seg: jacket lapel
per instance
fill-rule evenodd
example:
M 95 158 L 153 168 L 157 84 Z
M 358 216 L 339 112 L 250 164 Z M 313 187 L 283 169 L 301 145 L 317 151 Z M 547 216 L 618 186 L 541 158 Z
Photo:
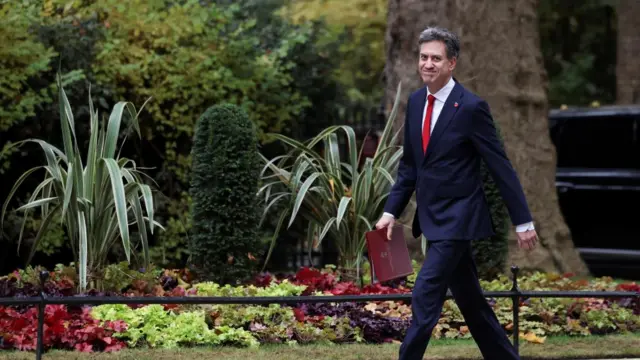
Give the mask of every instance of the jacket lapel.
M 418 98 L 420 100 L 413 103 L 411 111 L 414 114 L 412 118 L 413 123 L 411 128 L 417 130 L 412 132 L 413 137 L 412 142 L 416 156 L 416 163 L 419 164 L 424 160 L 424 154 L 422 150 L 422 119 L 424 108 L 426 104 L 426 98 L 427 94 L 426 87 L 422 87 L 419 93 Z
M 438 141 L 450 123 L 459 108 L 462 104 L 462 86 L 457 82 L 456 82 L 443 107 L 440 113 L 430 138 L 426 153 L 426 158 L 423 154 L 423 162 L 434 150 Z M 419 143 L 422 144 L 421 138 Z M 426 98 L 422 103 L 426 102 Z M 458 106 L 454 106 L 457 102 Z

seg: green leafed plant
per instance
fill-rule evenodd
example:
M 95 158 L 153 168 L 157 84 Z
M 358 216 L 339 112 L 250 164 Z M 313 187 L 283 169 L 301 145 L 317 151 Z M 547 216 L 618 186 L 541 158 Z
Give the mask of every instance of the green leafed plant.
M 385 202 L 394 180 L 392 174 L 396 173 L 403 147 L 396 145 L 399 132 L 392 134 L 392 128 L 397 112 L 401 87 L 399 85 L 392 111 L 380 138 L 376 154 L 371 158 L 366 158 L 361 168 L 359 167 L 362 150 L 357 150 L 355 131 L 350 126 L 330 126 L 305 144 L 280 134 L 270 135 L 292 148 L 288 153 L 270 160 L 262 157 L 265 164 L 261 176 L 264 183 L 258 193 L 266 204 L 262 219 L 280 203 L 286 204 L 281 209 L 279 220 L 266 260 L 270 257 L 278 235 L 283 225 L 291 226 L 299 216 L 308 222 L 308 238 L 309 250 L 320 245 L 327 236 L 333 241 L 339 254 L 339 265 L 345 277 L 359 278 L 363 251 L 365 247 L 365 232 L 373 229 L 375 222 L 382 214 Z M 340 149 L 338 138 L 340 131 L 346 135 L 347 149 Z M 342 157 L 341 150 L 345 150 L 346 158 Z
M 241 328 L 236 328 L 228 326 L 217 326 L 213 329 L 208 327 L 204 310 L 186 311 L 181 312 L 165 311 L 162 305 L 156 304 L 145 306 L 135 309 L 123 304 L 111 304 L 94 307 L 91 311 L 91 316 L 101 321 L 114 321 L 123 320 L 127 325 L 126 330 L 114 336 L 126 340 L 129 346 L 135 346 L 142 343 L 152 348 L 174 349 L 183 346 L 203 345 L 208 346 L 233 345 L 247 347 L 255 347 L 260 345 L 251 332 Z
M 233 104 L 219 104 L 211 107 L 205 111 L 197 122 L 192 153 L 193 165 L 190 191 L 193 201 L 192 212 L 192 233 L 189 249 L 192 260 L 190 266 L 200 279 L 227 284 L 245 280 L 250 277 L 255 266 L 253 253 L 260 249 L 256 220 L 260 214 L 256 192 L 258 188 L 258 177 L 261 166 L 258 154 L 256 130 L 245 111 Z
M 60 118 L 64 149 L 61 150 L 47 142 L 37 139 L 28 139 L 15 145 L 20 145 L 26 142 L 36 143 L 41 147 L 46 158 L 46 165 L 34 167 L 24 173 L 15 183 L 3 205 L 2 216 L 3 222 L 9 201 L 25 179 L 38 170 L 45 170 L 44 179 L 34 190 L 27 203 L 16 210 L 24 212 L 25 222 L 30 211 L 39 208 L 43 220 L 37 234 L 29 257 L 30 261 L 40 241 L 55 219 L 61 220 L 69 237 L 79 273 L 79 284 L 81 292 L 85 290 L 89 279 L 99 280 L 101 270 L 106 266 L 107 258 L 115 243 L 121 241 L 127 261 L 131 261 L 131 254 L 133 247 L 130 225 L 138 226 L 134 238 L 138 238 L 143 251 L 144 265 L 149 263 L 147 229 L 153 234 L 154 226 L 162 227 L 153 218 L 153 199 L 151 187 L 144 183 L 134 161 L 115 154 L 122 120 L 127 114 L 132 126 L 140 136 L 138 120 L 139 113 L 130 102 L 117 102 L 109 117 L 106 129 L 99 124 L 98 113 L 93 107 L 91 96 L 89 94 L 90 124 L 90 136 L 87 153 L 83 155 L 80 150 L 79 141 L 76 137 L 74 116 L 58 75 Z M 19 246 L 23 238 L 24 221 L 19 238 Z

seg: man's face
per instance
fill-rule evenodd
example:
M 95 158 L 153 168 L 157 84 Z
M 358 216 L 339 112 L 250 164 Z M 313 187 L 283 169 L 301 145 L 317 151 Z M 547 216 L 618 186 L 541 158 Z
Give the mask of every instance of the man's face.
M 456 63 L 456 58 L 448 59 L 446 53 L 446 48 L 444 42 L 440 41 L 431 41 L 421 44 L 420 50 L 419 70 L 422 80 L 427 86 L 440 87 L 444 85 L 451 75 Z

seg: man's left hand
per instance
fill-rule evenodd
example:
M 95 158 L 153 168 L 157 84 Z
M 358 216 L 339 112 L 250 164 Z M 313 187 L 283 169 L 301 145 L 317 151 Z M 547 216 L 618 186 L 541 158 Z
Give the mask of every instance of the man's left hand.
M 518 238 L 518 243 L 521 249 L 532 250 L 536 246 L 538 239 L 537 234 L 535 230 L 527 230 L 529 231 L 519 232 L 516 233 Z

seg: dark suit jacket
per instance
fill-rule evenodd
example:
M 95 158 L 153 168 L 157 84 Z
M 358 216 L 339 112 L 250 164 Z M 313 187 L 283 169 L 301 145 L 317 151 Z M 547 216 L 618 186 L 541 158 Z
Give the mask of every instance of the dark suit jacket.
M 417 238 L 422 232 L 428 240 L 470 240 L 488 237 L 494 234 L 489 207 L 482 187 L 481 160 L 484 160 L 505 202 L 512 222 L 517 225 L 533 221 L 519 180 L 499 140 L 487 102 L 466 89 L 456 81 L 455 86 L 448 97 L 433 129 L 425 156 L 422 150 L 422 119 L 427 93 L 425 86 L 410 95 L 405 118 L 403 156 L 399 165 L 397 179 L 388 197 L 384 210 L 399 218 L 415 190 L 417 202 L 417 208 L 413 221 L 413 235 Z

